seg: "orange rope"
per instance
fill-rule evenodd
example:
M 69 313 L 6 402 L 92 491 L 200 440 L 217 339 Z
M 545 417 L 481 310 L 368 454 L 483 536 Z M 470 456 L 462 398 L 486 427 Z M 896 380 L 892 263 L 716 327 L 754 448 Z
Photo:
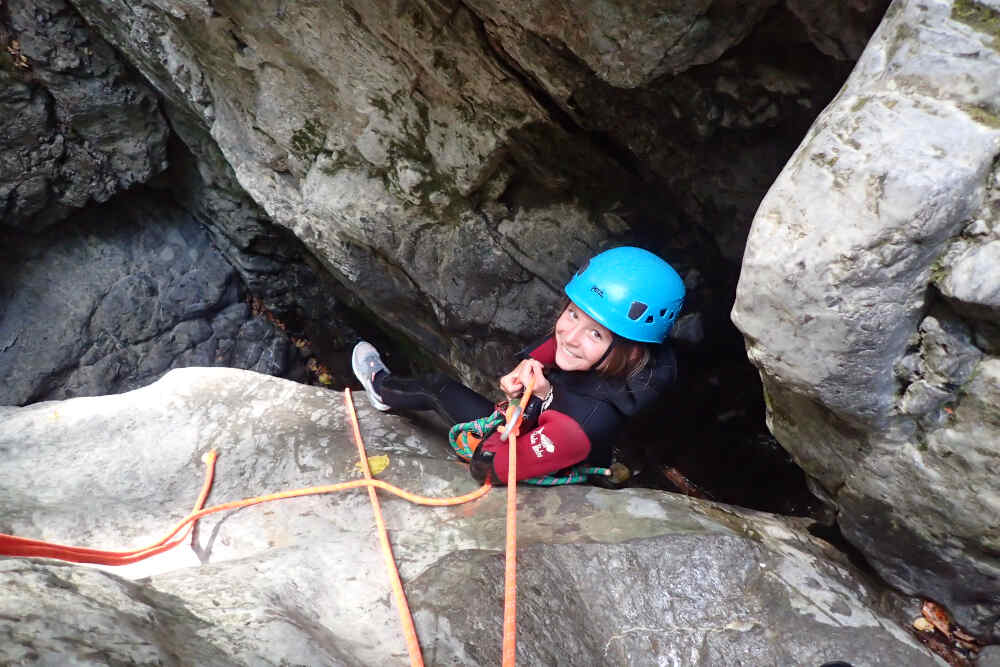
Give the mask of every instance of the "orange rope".
M 65 545 L 0 533 L 0 555 L 50 558 L 73 562 L 118 566 L 136 562 L 168 550 L 183 541 L 187 534 L 170 542 L 180 531 L 207 515 L 281 499 L 330 493 L 350 489 L 366 487 L 380 488 L 416 504 L 432 506 L 453 506 L 473 501 L 485 495 L 492 487 L 488 482 L 475 491 L 457 497 L 435 498 L 417 495 L 377 479 L 359 479 L 335 484 L 309 487 L 270 494 L 226 503 L 195 511 L 180 521 L 160 540 L 149 546 L 130 551 L 105 551 Z M 211 450 L 203 459 L 206 465 L 204 486 L 196 507 L 201 507 L 213 481 L 216 450 Z
M 375 489 L 369 485 L 368 491 L 378 530 L 385 564 L 390 577 L 396 605 L 405 637 L 411 663 L 415 667 L 423 667 L 424 664 L 418 639 L 397 566 L 396 566 L 390 542 Z M 367 481 L 373 479 L 371 473 L 356 413 L 349 388 L 344 391 L 346 407 L 351 420 L 354 436 L 358 449 L 362 470 Z
M 508 453 L 508 472 L 506 518 L 505 570 L 502 658 L 502 667 L 513 667 L 516 662 L 516 533 L 517 527 L 516 512 L 516 433 L 534 389 L 535 377 L 532 373 L 520 401 L 521 409 L 513 423 L 508 423 L 506 432 L 509 440 Z

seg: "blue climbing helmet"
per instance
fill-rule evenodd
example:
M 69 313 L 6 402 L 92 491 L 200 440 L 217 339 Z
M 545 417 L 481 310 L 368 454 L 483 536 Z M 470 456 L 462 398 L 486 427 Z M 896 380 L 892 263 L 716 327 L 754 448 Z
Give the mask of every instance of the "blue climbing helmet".
M 617 335 L 633 341 L 652 343 L 663 343 L 683 305 L 685 289 L 682 279 L 670 265 L 655 254 L 640 248 L 626 246 L 605 251 L 597 255 L 580 267 L 564 288 L 565 293 L 577 306 L 598 322 Z

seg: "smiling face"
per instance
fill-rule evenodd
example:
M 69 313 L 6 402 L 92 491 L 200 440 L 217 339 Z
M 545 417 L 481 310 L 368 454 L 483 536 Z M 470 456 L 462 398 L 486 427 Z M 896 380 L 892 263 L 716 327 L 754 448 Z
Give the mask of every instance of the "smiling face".
M 555 362 L 557 367 L 566 371 L 582 371 L 591 369 L 602 357 L 612 342 L 612 333 L 577 307 L 574 303 L 570 302 L 558 319 L 555 326 L 556 351 Z

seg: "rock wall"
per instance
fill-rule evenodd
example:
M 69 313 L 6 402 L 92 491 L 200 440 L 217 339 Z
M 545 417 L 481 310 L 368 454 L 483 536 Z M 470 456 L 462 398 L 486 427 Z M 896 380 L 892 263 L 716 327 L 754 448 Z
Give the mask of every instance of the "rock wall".
M 0 8 L 0 142 L 0 224 L 30 231 L 39 231 L 92 202 L 101 203 L 134 184 L 144 182 L 166 167 L 167 124 L 160 112 L 156 94 L 121 61 L 110 45 L 89 29 L 77 12 L 64 0 L 12 0 Z
M 306 379 L 305 360 L 288 336 L 248 306 L 246 290 L 234 269 L 212 244 L 208 232 L 162 192 L 137 191 L 115 197 L 111 202 L 76 215 L 40 234 L 0 233 L 0 362 L 0 405 L 16 405 L 57 398 L 115 393 L 145 385 L 177 366 L 232 366 Z
M 871 29 L 883 4 L 856 3 L 836 17 L 803 3 L 690 3 L 665 10 L 656 3 L 598 3 L 586 9 L 559 3 L 353 2 L 319 8 L 271 3 L 78 1 L 74 6 L 160 91 L 166 115 L 206 172 L 220 173 L 206 137 L 211 137 L 238 183 L 271 220 L 294 232 L 324 269 L 365 309 L 474 384 L 489 387 L 524 340 L 548 328 L 563 283 L 582 259 L 609 243 L 638 241 L 664 254 L 685 273 L 702 266 L 702 297 L 730 278 L 716 269 L 723 257 L 736 258 L 756 202 L 816 112 L 840 82 L 812 74 L 821 69 L 846 74 L 856 33 Z M 690 315 L 702 307 L 693 288 Z M 786 48 L 767 50 L 778 37 Z
M 1000 6 L 966 0 L 894 3 L 841 93 L 821 115 L 761 204 L 747 246 L 732 319 L 745 334 L 750 358 L 759 367 L 767 395 L 769 427 L 837 508 L 842 529 L 889 582 L 946 604 L 974 631 L 1000 640 L 1000 339 L 998 335 L 1000 280 L 1000 210 L 996 196 L 1000 150 L 1000 50 L 997 45 Z
M 199 159 L 177 138 L 171 143 L 170 166 L 161 185 L 168 189 L 179 206 L 183 208 L 209 232 L 214 245 L 234 269 L 250 295 L 284 331 L 307 344 L 304 350 L 315 360 L 322 360 L 322 371 L 330 375 L 330 382 L 342 386 L 355 381 L 350 366 L 350 350 L 360 336 L 383 340 L 357 311 L 358 300 L 333 278 L 319 260 L 288 230 L 272 223 L 265 212 L 241 189 L 209 136 L 192 127 L 181 114 L 171 111 L 169 115 L 173 126 L 198 153 Z

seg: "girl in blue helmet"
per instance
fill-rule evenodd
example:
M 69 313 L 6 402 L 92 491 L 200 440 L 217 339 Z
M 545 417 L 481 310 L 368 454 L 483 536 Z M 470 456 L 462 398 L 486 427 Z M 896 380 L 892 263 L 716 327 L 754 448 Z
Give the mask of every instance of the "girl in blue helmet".
M 581 463 L 606 468 L 611 462 L 614 439 L 626 420 L 653 402 L 676 377 L 676 359 L 666 338 L 681 309 L 685 292 L 683 282 L 673 267 L 654 254 L 636 247 L 620 247 L 598 254 L 581 267 L 565 286 L 566 302 L 550 334 L 521 352 L 519 363 L 498 382 L 507 398 L 519 397 L 533 374 L 536 384 L 516 441 L 518 449 L 517 480 L 548 475 Z M 362 340 L 355 348 L 351 365 L 376 409 L 436 410 L 453 424 L 490 415 L 496 406 L 490 400 L 442 374 L 413 379 L 391 375 L 372 346 Z M 508 442 L 495 433 L 478 444 L 469 468 L 476 479 L 508 483 Z

